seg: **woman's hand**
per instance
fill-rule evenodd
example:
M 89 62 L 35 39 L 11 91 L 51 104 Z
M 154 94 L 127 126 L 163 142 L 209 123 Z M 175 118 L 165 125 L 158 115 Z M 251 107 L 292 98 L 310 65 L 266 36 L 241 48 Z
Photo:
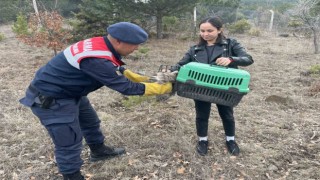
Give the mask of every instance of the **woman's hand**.
M 228 57 L 221 57 L 219 58 L 215 61 L 216 65 L 224 66 L 228 66 L 233 60 Z

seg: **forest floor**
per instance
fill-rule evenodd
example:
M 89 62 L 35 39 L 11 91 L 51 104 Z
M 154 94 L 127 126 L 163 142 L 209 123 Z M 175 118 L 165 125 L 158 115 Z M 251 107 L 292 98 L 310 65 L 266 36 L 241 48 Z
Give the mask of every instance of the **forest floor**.
M 236 128 L 236 139 L 241 149 L 241 155 L 236 157 L 228 155 L 225 145 L 224 131 L 215 106 L 212 109 L 209 126 L 210 149 L 207 156 L 199 156 L 195 150 L 197 139 L 195 128 L 195 114 L 193 100 L 175 95 L 164 101 L 159 101 L 154 97 L 146 98 L 139 104 L 140 98 L 129 98 L 107 88 L 102 88 L 88 96 L 102 121 L 101 127 L 106 137 L 105 142 L 110 145 L 125 146 L 127 153 L 120 157 L 96 163 L 89 163 L 89 148 L 85 145 L 82 155 L 84 162 L 82 171 L 88 179 L 96 180 L 111 179 L 137 180 L 141 179 L 255 179 L 320 179 L 320 118 L 319 93 L 311 92 L 320 78 L 306 73 L 312 65 L 319 64 L 320 56 L 313 54 L 313 47 L 312 40 L 289 37 L 278 37 L 274 35 L 264 35 L 257 37 L 238 35 L 236 37 L 253 57 L 255 61 L 253 65 L 243 68 L 251 74 L 250 91 L 235 108 Z M 46 131 L 29 109 L 19 104 L 18 100 L 24 96 L 25 90 L 32 79 L 36 70 L 47 62 L 53 55 L 52 51 L 41 48 L 33 48 L 18 42 L 11 31 L 10 25 L 0 26 L 0 32 L 4 34 L 7 38 L 0 42 L 0 110 L 0 179 L 30 179 L 34 180 L 53 179 L 62 179 L 54 162 L 53 146 Z M 148 53 L 137 60 L 126 59 L 128 69 L 135 71 L 144 72 L 148 75 L 154 75 L 161 64 L 173 65 L 179 60 L 194 42 L 173 39 L 151 40 L 142 46 L 149 49 Z

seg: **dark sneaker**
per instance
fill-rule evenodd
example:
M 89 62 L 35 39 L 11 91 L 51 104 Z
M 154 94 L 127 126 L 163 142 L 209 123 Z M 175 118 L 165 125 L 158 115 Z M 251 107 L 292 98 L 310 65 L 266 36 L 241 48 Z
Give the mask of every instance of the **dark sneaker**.
M 113 157 L 121 155 L 125 153 L 125 149 L 123 148 L 115 148 L 107 146 L 103 144 L 96 144 L 92 145 L 89 145 L 91 151 L 90 160 L 90 161 L 94 162 L 96 161 L 108 159 Z
M 207 154 L 208 148 L 208 141 L 198 141 L 197 146 L 196 148 L 198 153 L 199 153 L 199 155 L 203 156 Z
M 81 175 L 80 171 L 77 171 L 77 172 L 70 174 L 63 174 L 63 179 L 66 180 L 84 180 L 84 176 Z
M 234 140 L 229 140 L 231 141 L 226 141 L 226 145 L 228 150 L 231 155 L 238 156 L 240 152 L 240 150 L 237 144 Z

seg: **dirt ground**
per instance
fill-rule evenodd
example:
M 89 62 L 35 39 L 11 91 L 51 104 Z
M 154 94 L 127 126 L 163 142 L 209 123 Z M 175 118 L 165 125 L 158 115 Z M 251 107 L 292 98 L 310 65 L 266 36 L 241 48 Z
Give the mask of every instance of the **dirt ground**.
M 273 34 L 265 34 L 259 37 L 235 36 L 248 50 L 255 60 L 254 64 L 244 69 L 251 73 L 250 93 L 246 95 L 235 109 L 236 125 L 236 139 L 241 149 L 241 154 L 237 157 L 230 156 L 226 151 L 223 127 L 214 105 L 210 119 L 209 131 L 210 149 L 208 155 L 203 157 L 198 155 L 195 150 L 197 138 L 195 131 L 195 115 L 193 101 L 176 95 L 165 101 L 158 102 L 154 97 L 149 98 L 139 104 L 128 105 L 129 99 L 116 92 L 103 88 L 88 96 L 97 111 L 102 121 L 102 130 L 106 136 L 105 143 L 116 146 L 124 146 L 127 152 L 125 156 L 91 164 L 88 159 L 89 155 L 88 148 L 85 144 L 82 156 L 84 160 L 82 171 L 88 179 L 96 180 L 113 179 L 135 180 L 150 179 L 253 179 L 295 179 L 320 179 L 320 118 L 319 93 L 310 95 L 309 89 L 319 78 L 303 74 L 313 65 L 320 63 L 320 56 L 313 54 L 312 41 L 293 37 L 278 37 Z M 0 32 L 6 35 L 6 39 L 0 42 L 0 110 L 0 179 L 30 179 L 34 180 L 53 179 L 62 179 L 54 162 L 53 151 L 53 146 L 45 130 L 31 111 L 18 103 L 36 70 L 51 58 L 54 52 L 46 49 L 29 47 L 17 41 L 11 31 L 10 26 L 0 26 Z M 148 75 L 153 75 L 161 64 L 173 64 L 178 61 L 194 42 L 188 41 L 181 41 L 173 38 L 159 41 L 151 40 L 143 46 L 150 49 L 146 56 L 134 61 L 127 59 L 127 68 L 136 71 L 144 72 Z

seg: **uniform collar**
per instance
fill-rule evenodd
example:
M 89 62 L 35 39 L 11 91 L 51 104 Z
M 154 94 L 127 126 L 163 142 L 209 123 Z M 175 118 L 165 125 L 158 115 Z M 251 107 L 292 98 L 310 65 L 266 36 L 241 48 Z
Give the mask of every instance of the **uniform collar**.
M 112 53 L 115 57 L 116 59 L 124 63 L 125 64 L 121 59 L 122 59 L 121 55 L 115 51 L 114 47 L 112 45 L 106 36 L 103 37 L 107 46 Z

